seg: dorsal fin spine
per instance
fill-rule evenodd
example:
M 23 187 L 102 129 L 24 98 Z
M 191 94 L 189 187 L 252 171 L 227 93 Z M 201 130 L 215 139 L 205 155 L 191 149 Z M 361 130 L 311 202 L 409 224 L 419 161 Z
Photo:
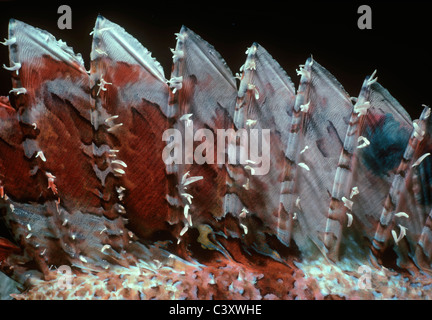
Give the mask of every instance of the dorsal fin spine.
M 257 49 L 257 44 L 254 43 L 247 51 L 247 58 L 245 63 L 243 66 L 243 75 L 239 85 L 238 94 L 236 100 L 236 105 L 234 113 L 234 124 L 237 129 L 245 128 L 246 121 L 248 112 L 248 106 L 253 95 L 250 91 L 253 91 L 248 86 L 252 83 L 254 75 L 256 69 L 250 68 L 249 66 L 255 63 L 255 56 Z
M 284 171 L 283 181 L 281 182 L 280 203 L 278 214 L 278 223 L 277 232 L 279 240 L 289 247 L 292 236 L 294 211 L 295 207 L 296 195 L 295 191 L 296 185 L 297 165 L 300 153 L 300 142 L 303 130 L 302 126 L 305 113 L 300 108 L 309 102 L 309 90 L 311 79 L 311 68 L 313 61 L 310 57 L 303 68 L 304 72 L 301 77 L 299 87 L 293 108 L 290 131 L 289 132 L 288 141 L 285 152 L 286 161 Z
M 181 99 L 180 90 L 182 90 L 183 75 L 184 73 L 185 58 L 188 54 L 185 50 L 184 46 L 187 36 L 186 27 L 182 26 L 180 31 L 176 35 L 176 48 L 171 52 L 182 52 L 182 56 L 177 56 L 174 54 L 172 58 L 173 62 L 172 65 L 171 76 L 168 82 L 170 87 L 168 108 L 173 127 L 180 126 L 181 122 L 180 118 L 184 115 L 188 113 L 188 111 L 180 100 Z M 167 196 L 176 199 L 176 205 L 169 205 L 169 214 L 168 214 L 170 223 L 178 223 L 180 211 L 184 208 L 187 203 L 185 199 L 180 198 L 177 184 L 180 184 L 181 178 L 186 174 L 186 170 L 184 163 L 182 164 L 166 164 L 167 168 L 167 175 L 176 177 L 172 179 L 173 182 L 168 184 L 168 192 Z
M 233 117 L 233 122 L 230 129 L 237 130 L 246 128 L 246 124 L 248 111 L 248 107 L 250 102 L 251 96 L 248 92 L 248 83 L 252 82 L 254 70 L 253 70 L 244 67 L 249 63 L 248 62 L 255 59 L 255 54 L 257 49 L 257 45 L 255 42 L 246 52 L 247 56 L 245 64 L 240 68 L 241 76 L 235 100 L 235 107 Z M 228 174 L 226 176 L 226 186 L 228 186 L 228 191 L 225 195 L 224 200 L 224 210 L 226 215 L 229 212 L 234 213 L 239 215 L 243 213 L 245 216 L 248 211 L 245 207 L 241 209 L 231 203 L 231 197 L 237 198 L 235 194 L 231 193 L 229 186 L 236 180 L 236 174 L 234 168 L 227 162 L 226 166 Z M 243 186 L 246 190 L 249 190 L 249 178 Z M 235 210 L 243 210 L 240 212 L 230 212 Z M 242 202 L 239 198 L 238 202 Z
M 357 142 L 360 134 L 363 117 L 367 112 L 363 107 L 369 104 L 370 86 L 373 82 L 369 79 L 373 77 L 367 77 L 364 81 L 357 101 L 353 108 L 350 118 L 348 127 L 344 141 L 343 148 L 340 155 L 335 175 L 328 212 L 325 234 L 324 235 L 324 245 L 327 250 L 327 254 L 328 258 L 334 261 L 338 260 L 339 256 L 339 249 L 342 239 L 342 231 L 347 219 L 347 213 L 351 215 L 351 208 L 345 204 L 344 198 L 348 200 L 352 186 L 353 174 L 356 164 Z
M 425 221 L 422 232 L 419 238 L 416 249 L 415 254 L 415 259 L 421 268 L 428 269 L 430 268 L 430 264 L 432 256 L 432 210 L 431 210 Z

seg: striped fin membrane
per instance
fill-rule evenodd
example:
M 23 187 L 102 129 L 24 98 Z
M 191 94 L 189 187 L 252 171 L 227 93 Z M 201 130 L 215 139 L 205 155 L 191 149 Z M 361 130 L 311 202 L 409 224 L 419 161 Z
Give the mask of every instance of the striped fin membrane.
M 168 107 L 169 89 L 161 66 L 151 57 L 151 53 L 121 27 L 99 15 L 93 33 L 90 74 L 92 94 L 95 103 L 92 109 L 93 125 L 97 141 L 92 144 L 89 152 L 99 160 L 101 169 L 96 169 L 103 178 L 102 184 L 106 198 L 106 206 L 110 205 L 114 210 L 127 218 L 132 230 L 143 238 L 152 237 L 152 231 L 163 229 L 168 218 L 168 203 L 164 199 L 168 191 L 168 182 L 164 163 L 161 156 L 165 144 L 161 139 L 163 133 L 169 126 L 168 120 L 171 113 Z
M 278 255 L 267 243 L 266 236 L 277 236 L 278 214 L 280 199 L 280 184 L 284 169 L 285 161 L 285 147 L 288 141 L 289 132 L 284 129 L 290 125 L 295 97 L 295 90 L 291 80 L 265 49 L 255 42 L 246 52 L 247 56 L 245 64 L 241 68 L 242 73 L 237 96 L 234 117 L 234 127 L 237 131 L 240 141 L 229 146 L 228 156 L 234 158 L 233 152 L 239 159 L 240 165 L 229 165 L 229 183 L 231 192 L 226 196 L 226 211 L 239 219 L 239 223 L 242 229 L 241 237 L 246 245 L 265 255 L 273 256 L 278 259 Z M 263 221 L 266 230 L 256 223 L 256 219 Z M 264 146 L 260 155 L 256 150 L 259 145 Z
M 307 98 L 299 102 L 298 111 L 304 113 L 300 133 L 302 137 L 297 148 L 297 179 L 295 188 L 297 192 L 293 210 L 297 218 L 293 235 L 295 241 L 303 252 L 315 251 L 317 246 L 321 249 L 327 214 L 326 209 L 330 202 L 330 194 L 339 156 L 342 149 L 342 141 L 349 123 L 348 119 L 352 109 L 352 104 L 348 95 L 336 79 L 316 61 L 311 59 L 298 72 L 302 78 L 308 79 Z M 300 89 L 297 98 L 299 100 L 301 93 L 306 89 Z
M 180 145 L 181 153 L 178 160 L 173 164 L 167 164 L 167 171 L 173 177 L 168 196 L 172 200 L 170 208 L 171 223 L 175 223 L 176 229 L 174 234 L 182 252 L 185 248 L 184 244 L 197 241 L 205 248 L 218 250 L 227 256 L 226 252 L 220 245 L 209 240 L 213 233 L 213 228 L 218 229 L 218 220 L 223 217 L 223 198 L 226 191 L 226 169 L 223 162 L 219 163 L 218 158 L 225 159 L 225 149 L 218 150 L 216 136 L 217 132 L 231 126 L 233 117 L 236 89 L 236 83 L 231 71 L 217 51 L 208 43 L 184 25 L 176 35 L 177 41 L 175 49 L 171 50 L 173 55 L 173 64 L 171 76 L 169 81 L 170 91 L 169 107 L 176 110 L 172 126 L 175 144 Z M 199 235 L 190 232 L 194 229 Z M 215 221 L 213 226 L 209 221 Z

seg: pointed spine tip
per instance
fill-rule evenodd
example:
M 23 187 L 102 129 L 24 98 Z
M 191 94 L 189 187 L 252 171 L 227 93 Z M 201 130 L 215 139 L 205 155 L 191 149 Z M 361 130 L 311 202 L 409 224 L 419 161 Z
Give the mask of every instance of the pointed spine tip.
M 179 33 L 183 35 L 191 32 L 191 30 L 187 27 L 184 25 L 182 25 Z
M 12 17 L 9 21 L 8 28 L 10 34 L 16 27 L 17 23 L 20 23 L 20 21 L 13 18 Z
M 247 48 L 246 52 L 245 52 L 247 56 L 247 61 L 254 58 L 259 47 L 259 44 L 257 42 L 253 42 L 251 46 Z
M 192 31 L 184 25 L 182 25 L 179 32 L 177 33 L 175 33 L 177 41 L 177 43 L 180 42 L 184 42 L 187 36 L 195 34 Z
M 365 82 L 364 82 L 367 87 L 369 87 L 375 83 L 376 81 L 377 83 L 378 78 L 376 77 L 375 76 L 377 72 L 377 70 L 375 69 L 372 74 L 366 77 Z
M 95 28 L 100 28 L 101 25 L 107 21 L 109 20 L 107 19 L 99 13 L 97 16 L 95 23 L 95 24 L 94 28 L 97 29 Z
M 430 116 L 431 112 L 431 108 L 426 105 L 423 104 L 422 107 L 423 105 L 423 110 L 421 114 L 420 119 L 428 119 Z

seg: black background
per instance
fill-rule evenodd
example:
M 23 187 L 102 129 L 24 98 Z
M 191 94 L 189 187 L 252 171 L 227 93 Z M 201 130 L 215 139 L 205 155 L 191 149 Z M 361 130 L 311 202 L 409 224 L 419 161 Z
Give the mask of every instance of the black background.
M 175 48 L 175 34 L 184 24 L 215 47 L 227 62 L 233 73 L 237 73 L 246 58 L 245 51 L 254 41 L 262 45 L 283 67 L 297 86 L 298 80 L 295 70 L 310 54 L 339 80 L 351 96 L 357 96 L 365 76 L 377 69 L 379 81 L 409 112 L 413 118 L 418 118 L 424 104 L 431 105 L 431 79 L 432 64 L 430 60 L 432 37 L 432 12 L 428 1 L 276 1 L 272 0 L 228 1 L 128 1 L 48 2 L 0 1 L 0 37 L 7 37 L 8 18 L 15 18 L 48 31 L 57 38 L 65 41 L 82 55 L 88 68 L 91 43 L 90 32 L 99 13 L 122 26 L 152 52 L 164 68 L 166 77 L 170 76 L 172 55 L 168 48 Z M 68 4 L 72 9 L 72 30 L 60 30 L 57 26 L 58 15 L 57 10 L 60 4 Z M 362 3 L 372 7 L 372 30 L 360 30 L 357 26 L 358 15 L 357 10 Z M 0 69 L 0 95 L 6 95 L 11 87 L 9 72 Z M 0 47 L 0 64 L 9 64 L 7 47 Z

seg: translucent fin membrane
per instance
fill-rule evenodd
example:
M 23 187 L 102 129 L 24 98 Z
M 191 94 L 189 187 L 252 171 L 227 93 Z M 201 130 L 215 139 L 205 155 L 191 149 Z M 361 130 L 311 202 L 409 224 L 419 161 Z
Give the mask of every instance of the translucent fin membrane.
M 295 96 L 293 84 L 290 79 L 268 52 L 255 42 L 247 51 L 247 59 L 241 69 L 243 73 L 240 82 L 234 117 L 234 122 L 240 141 L 229 146 L 228 155 L 230 159 L 235 157 L 231 153 L 235 153 L 238 163 L 229 167 L 229 177 L 230 193 L 226 198 L 226 212 L 231 214 L 238 218 L 241 225 L 246 227 L 247 233 L 241 236 L 248 245 L 253 244 L 255 250 L 267 255 L 274 255 L 273 250 L 267 245 L 264 232 L 275 236 L 278 224 L 277 215 L 280 202 L 280 184 L 286 162 L 285 150 L 288 143 L 289 131 L 285 129 L 290 126 Z M 254 219 L 258 219 L 264 223 L 263 227 L 259 227 L 254 223 Z M 262 150 L 259 155 L 257 148 L 261 144 Z
M 331 200 L 330 195 L 334 178 L 343 144 L 343 138 L 346 133 L 352 108 L 351 100 L 339 82 L 314 59 L 310 66 L 310 83 L 308 91 L 308 100 L 303 102 L 303 105 L 308 105 L 302 125 L 302 132 L 303 138 L 298 148 L 300 153 L 298 162 L 307 166 L 308 170 L 303 167 L 297 167 L 297 189 L 300 205 L 294 208 L 298 220 L 295 225 L 294 238 L 297 244 L 305 254 L 309 252 L 315 252 L 317 246 L 321 248 L 324 234 L 328 206 Z
M 234 77 L 224 61 L 214 48 L 189 29 L 183 26 L 178 34 L 176 47 L 173 51 L 173 67 L 169 84 L 171 92 L 169 104 L 176 112 L 175 121 L 172 127 L 178 138 L 174 143 L 180 143 L 180 158 L 177 164 L 168 165 L 168 172 L 173 175 L 169 196 L 172 201 L 170 218 L 171 223 L 176 223 L 175 235 L 178 242 L 188 242 L 191 228 L 198 228 L 199 233 L 208 228 L 199 226 L 223 216 L 223 197 L 226 191 L 224 161 L 218 164 L 218 159 L 225 160 L 225 148 L 217 149 L 217 136 L 218 130 L 228 128 L 232 125 L 236 88 Z M 200 236 L 199 241 L 205 238 Z

